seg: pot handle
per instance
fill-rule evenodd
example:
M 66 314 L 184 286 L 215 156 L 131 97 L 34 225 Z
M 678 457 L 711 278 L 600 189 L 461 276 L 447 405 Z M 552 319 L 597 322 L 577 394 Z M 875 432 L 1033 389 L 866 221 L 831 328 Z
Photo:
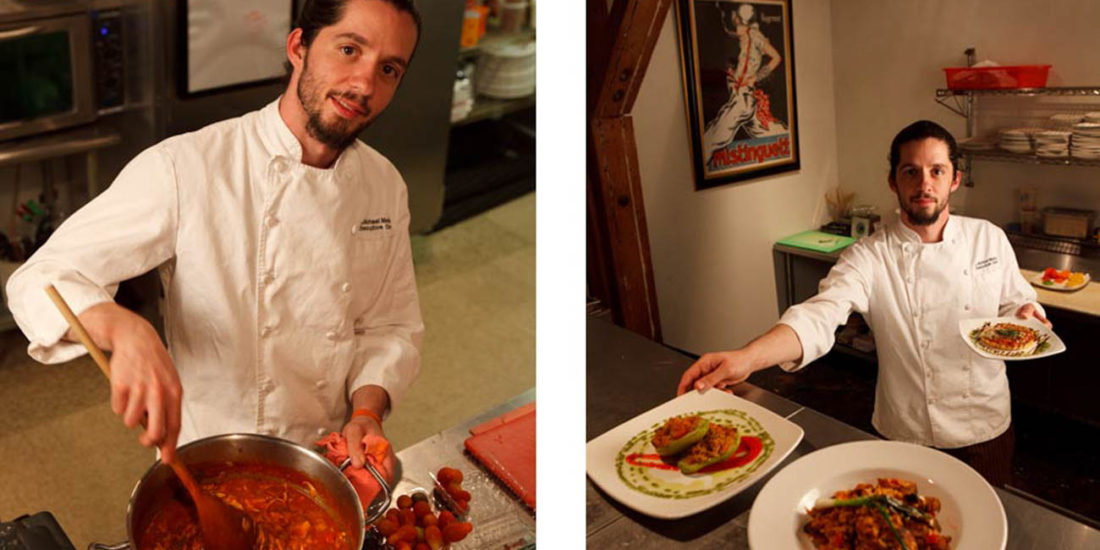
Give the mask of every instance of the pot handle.
M 366 461 L 363 465 L 380 486 L 383 497 L 381 501 L 377 497 L 371 502 L 366 511 L 368 516 L 365 520 L 365 524 L 370 524 L 382 517 L 391 504 L 392 498 L 391 489 L 389 485 L 370 462 Z M 351 464 L 350 456 L 342 462 L 339 467 L 342 472 L 346 470 Z M 102 549 L 105 550 L 115 550 L 113 549 Z M 371 512 L 372 508 L 376 511 Z
M 90 543 L 87 548 L 87 550 L 127 550 L 131 548 L 130 542 L 124 542 L 113 545 L 107 545 L 99 543 Z

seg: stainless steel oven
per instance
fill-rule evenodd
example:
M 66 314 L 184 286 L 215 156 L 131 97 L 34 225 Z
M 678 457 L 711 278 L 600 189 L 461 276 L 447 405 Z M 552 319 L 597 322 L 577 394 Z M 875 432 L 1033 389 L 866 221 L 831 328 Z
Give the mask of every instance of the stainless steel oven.
M 93 59 L 92 21 L 87 6 L 71 1 L 48 0 L 33 2 L 14 0 L 0 0 L 0 83 L 0 141 L 90 122 L 96 118 L 97 112 Z

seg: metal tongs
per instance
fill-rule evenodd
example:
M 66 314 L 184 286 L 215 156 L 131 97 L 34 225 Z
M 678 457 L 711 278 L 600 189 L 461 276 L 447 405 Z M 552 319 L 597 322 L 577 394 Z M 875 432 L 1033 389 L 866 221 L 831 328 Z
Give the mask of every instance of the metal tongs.
M 441 505 L 451 512 L 458 521 L 467 521 L 467 512 L 463 512 L 441 482 L 437 478 L 435 474 L 430 471 L 427 473 L 432 480 L 435 487 L 434 495 Z
M 366 513 L 365 523 L 370 524 L 383 516 L 390 506 L 392 498 L 391 488 L 374 466 L 368 461 L 364 461 L 364 468 L 369 472 L 379 485 L 381 489 L 382 498 L 375 497 L 365 511 Z M 347 457 L 339 466 L 341 472 L 345 471 L 351 464 L 351 458 Z

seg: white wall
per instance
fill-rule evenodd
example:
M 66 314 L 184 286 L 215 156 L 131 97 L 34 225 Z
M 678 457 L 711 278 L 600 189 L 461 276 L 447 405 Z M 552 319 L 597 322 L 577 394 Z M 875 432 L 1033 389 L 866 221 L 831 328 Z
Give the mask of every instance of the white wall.
M 696 192 L 693 185 L 674 16 L 671 12 L 663 27 L 633 113 L 664 342 L 697 353 L 743 345 L 778 319 L 771 250 L 775 240 L 825 222 L 824 193 L 838 183 L 857 193 L 857 202 L 873 204 L 889 216 L 897 202 L 886 185 L 888 142 L 899 129 L 920 117 L 937 121 L 961 138 L 965 133 L 965 120 L 934 102 L 935 88 L 944 87 L 943 67 L 965 65 L 964 49 L 976 46 L 979 60 L 988 58 L 1004 64 L 1053 64 L 1048 86 L 1100 86 L 1100 2 L 1090 0 L 870 0 L 793 0 L 796 78 L 802 166 L 799 172 Z M 1039 206 L 1064 205 L 1100 210 L 1100 168 L 1043 166 L 981 162 L 974 167 L 975 188 L 961 190 L 951 202 L 964 213 L 1006 223 L 1015 220 L 1015 191 L 1022 185 L 1037 185 Z M 1031 104 L 1024 103 L 1007 109 L 1025 116 Z
M 841 183 L 857 192 L 857 201 L 875 204 L 882 213 L 893 212 L 897 201 L 886 186 L 888 146 L 895 132 L 920 117 L 939 122 L 959 137 L 966 135 L 964 119 L 934 102 L 934 91 L 945 86 L 943 67 L 965 66 L 964 49 L 976 46 L 978 60 L 991 59 L 1004 65 L 1053 64 L 1047 86 L 1100 86 L 1100 3 L 1093 0 L 928 0 L 833 0 L 831 4 L 833 33 L 832 49 L 835 72 L 837 144 Z M 973 173 L 975 187 L 958 192 L 951 202 L 963 212 L 1002 224 L 1016 220 L 1015 192 L 1023 184 L 1037 185 L 1039 206 L 1062 205 L 1100 209 L 1100 168 L 1064 167 L 978 162 Z M 998 117 L 983 129 L 995 133 L 998 126 L 1016 126 L 1038 105 L 1050 110 L 1050 100 L 979 98 L 979 109 Z M 1094 100 L 1092 110 L 1100 110 L 1100 100 Z
M 800 133 L 801 170 L 736 185 L 728 185 L 698 192 L 694 190 L 674 13 L 670 12 L 664 24 L 633 111 L 636 140 L 664 342 L 696 353 L 740 345 L 772 325 L 778 317 L 771 251 L 774 241 L 824 221 L 824 193 L 838 181 L 829 2 L 815 0 L 793 2 L 798 129 Z

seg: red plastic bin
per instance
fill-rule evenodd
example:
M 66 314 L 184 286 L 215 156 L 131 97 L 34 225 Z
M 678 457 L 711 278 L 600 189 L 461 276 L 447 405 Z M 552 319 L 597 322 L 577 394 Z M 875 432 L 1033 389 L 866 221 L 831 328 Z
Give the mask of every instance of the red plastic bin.
M 947 87 L 953 90 L 1039 88 L 1045 87 L 1051 65 L 1023 65 L 1016 66 L 945 68 Z

